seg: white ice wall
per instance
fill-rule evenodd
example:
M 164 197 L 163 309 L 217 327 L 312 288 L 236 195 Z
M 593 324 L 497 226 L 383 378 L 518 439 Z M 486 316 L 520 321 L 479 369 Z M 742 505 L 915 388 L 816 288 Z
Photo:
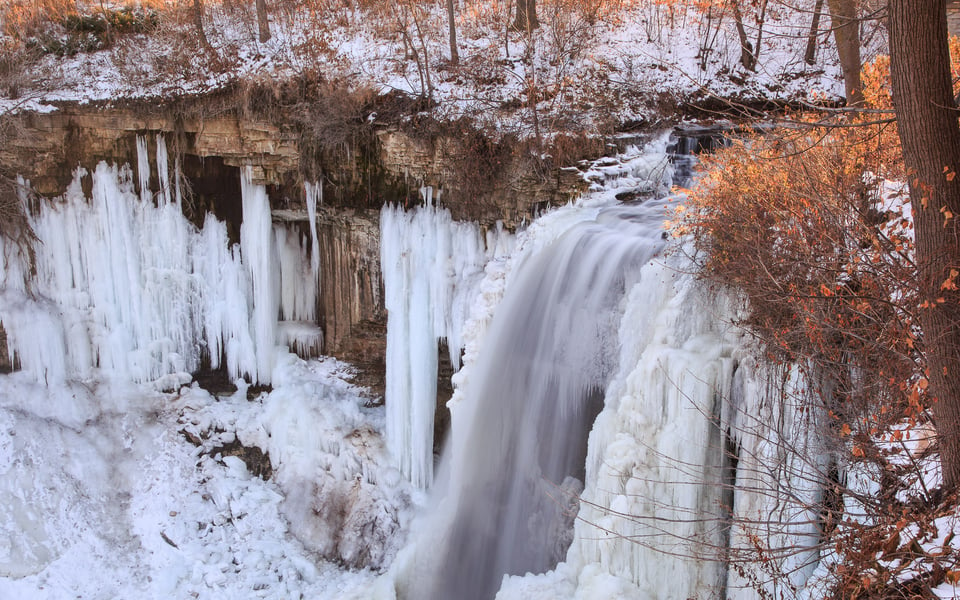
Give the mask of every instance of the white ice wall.
M 486 262 L 498 247 L 509 247 L 508 235 L 499 228 L 488 233 L 491 239 L 487 241 L 476 223 L 453 222 L 449 211 L 431 205 L 429 201 L 425 206 L 409 211 L 396 206 L 385 206 L 381 212 L 381 261 L 385 293 L 385 306 L 388 312 L 386 370 L 387 441 L 398 467 L 409 480 L 420 488 L 427 488 L 433 480 L 433 429 L 437 390 L 438 340 L 446 338 L 452 364 L 458 369 L 463 341 L 462 330 Z
M 297 319 L 314 320 L 317 281 L 307 249 L 296 234 L 273 224 L 265 187 L 252 183 L 249 170 L 244 170 L 241 183 L 243 215 L 240 246 L 230 245 L 225 224 L 208 215 L 200 231 L 181 215 L 179 186 L 172 190 L 164 140 L 157 137 L 159 194 L 152 196 L 146 137 L 138 139 L 137 188 L 131 168 L 100 163 L 91 174 L 80 168 L 63 198 L 39 201 L 29 221 L 37 235 L 35 273 L 31 273 L 30 259 L 16 244 L 2 240 L 0 319 L 8 335 L 8 350 L 36 380 L 52 382 L 92 376 L 96 368 L 104 374 L 140 382 L 198 369 L 202 353 L 208 351 L 213 368 L 224 363 L 230 377 L 245 376 L 261 384 L 270 382 L 278 336 L 277 323 L 281 305 Z M 91 196 L 84 195 L 82 181 L 87 176 L 92 180 Z M 180 181 L 177 167 L 173 180 Z

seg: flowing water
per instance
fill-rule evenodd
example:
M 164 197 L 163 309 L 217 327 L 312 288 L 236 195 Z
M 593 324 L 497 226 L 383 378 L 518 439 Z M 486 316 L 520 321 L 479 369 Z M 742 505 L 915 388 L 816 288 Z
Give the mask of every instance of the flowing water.
M 769 444 L 773 432 L 816 457 L 820 451 L 806 440 L 801 418 L 779 402 L 776 388 L 765 383 L 774 375 L 752 359 L 751 346 L 734 323 L 740 316 L 732 298 L 697 281 L 689 247 L 668 237 L 663 227 L 682 198 L 668 195 L 669 186 L 690 175 L 690 158 L 669 156 L 666 138 L 596 165 L 586 176 L 594 185 L 582 202 L 548 214 L 519 235 L 515 251 L 505 261 L 489 260 L 465 332 L 465 367 L 454 379 L 458 387 L 451 402 L 452 428 L 432 492 L 435 504 L 413 530 L 413 542 L 392 573 L 398 598 L 487 600 L 491 598 L 634 597 L 666 600 L 708 596 L 753 597 L 749 575 L 728 574 L 725 562 L 749 543 L 751 532 L 736 523 L 778 511 L 786 526 L 766 528 L 770 538 L 784 544 L 807 545 L 817 529 L 797 498 L 815 499 L 818 474 Z M 817 564 L 816 553 L 798 551 L 781 567 L 801 583 Z M 754 416 L 779 411 L 760 426 Z M 738 477 L 752 483 L 739 490 Z
M 542 252 L 520 266 L 495 315 L 482 356 L 473 367 L 472 380 L 478 382 L 465 393 L 475 408 L 466 419 L 469 425 L 463 438 L 455 434 L 449 459 L 451 528 L 439 553 L 443 560 L 429 598 L 490 599 L 504 574 L 548 571 L 564 556 L 572 521 L 566 496 L 578 494 L 582 487 L 587 435 L 602 405 L 603 391 L 617 366 L 617 331 L 625 292 L 638 282 L 641 268 L 662 248 L 663 201 L 651 201 L 640 207 L 611 207 L 600 210 L 595 219 L 573 227 Z

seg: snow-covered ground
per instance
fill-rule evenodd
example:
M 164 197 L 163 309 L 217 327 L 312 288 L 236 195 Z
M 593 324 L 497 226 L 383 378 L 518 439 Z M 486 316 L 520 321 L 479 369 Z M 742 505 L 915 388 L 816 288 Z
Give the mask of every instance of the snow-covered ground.
M 0 376 L 0 554 L 0 598 L 363 598 L 375 574 L 372 569 L 348 570 L 343 565 L 386 565 L 401 544 L 412 493 L 395 469 L 388 467 L 382 442 L 383 408 L 366 408 L 367 396 L 346 381 L 350 368 L 332 359 L 306 362 L 286 354 L 275 369 L 275 388 L 249 400 L 244 383 L 232 396 L 215 397 L 195 385 L 165 394 L 143 386 L 104 381 L 45 387 L 29 381 L 25 373 Z M 242 459 L 228 449 L 236 441 L 263 449 L 273 467 L 269 481 L 252 475 Z
M 310 10 L 307 2 L 294 9 L 273 9 L 270 41 L 258 42 L 254 11 L 237 4 L 205 3 L 205 32 L 213 49 L 201 49 L 190 22 L 170 11 L 161 14 L 160 25 L 153 33 L 124 36 L 110 49 L 64 57 L 49 55 L 27 65 L 16 98 L 0 98 L 0 111 L 25 108 L 42 111 L 57 101 L 110 101 L 122 98 L 157 98 L 204 93 L 238 80 L 271 81 L 316 71 L 326 78 L 387 93 L 393 90 L 420 97 L 431 87 L 435 116 L 446 120 L 468 115 L 491 129 L 532 133 L 535 126 L 545 133 L 574 130 L 592 131 L 615 124 L 648 121 L 678 98 L 697 97 L 801 99 L 842 95 L 842 83 L 827 17 L 821 22 L 816 63 L 803 62 L 814 0 L 798 0 L 795 6 L 772 4 L 763 15 L 762 33 L 759 37 L 759 14 L 745 11 L 745 25 L 752 44 L 762 37 L 756 72 L 742 68 L 740 44 L 730 9 L 697 10 L 693 3 L 640 1 L 598 4 L 592 12 L 573 3 L 543 2 L 538 6 L 541 27 L 531 36 L 509 30 L 511 3 L 462 0 L 457 13 L 459 65 L 451 66 L 444 3 L 388 2 L 350 9 L 342 5 L 322 11 Z M 866 24 L 866 60 L 882 48 L 884 36 L 877 34 L 878 23 Z

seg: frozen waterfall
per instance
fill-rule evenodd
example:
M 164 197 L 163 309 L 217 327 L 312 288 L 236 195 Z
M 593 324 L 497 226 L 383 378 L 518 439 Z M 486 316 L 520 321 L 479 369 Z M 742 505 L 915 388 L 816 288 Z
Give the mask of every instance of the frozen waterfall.
M 437 401 L 438 342 L 442 339 L 447 341 L 451 364 L 459 368 L 462 346 L 462 329 L 486 263 L 510 248 L 510 236 L 499 227 L 484 234 L 476 224 L 452 221 L 449 211 L 432 206 L 432 190 L 424 189 L 426 205 L 407 212 L 398 206 L 385 206 L 381 212 L 381 260 L 385 293 L 385 306 L 388 312 L 386 391 L 388 445 L 403 475 L 420 488 L 427 488 L 433 480 L 434 415 Z
M 163 380 L 189 381 L 188 373 L 198 370 L 205 355 L 214 369 L 224 365 L 230 378 L 247 377 L 255 382 L 270 383 L 278 341 L 317 354 L 322 339 L 315 324 L 318 283 L 314 239 L 303 238 L 297 230 L 273 224 L 265 187 L 252 182 L 249 170 L 242 171 L 242 221 L 240 245 L 230 245 L 225 224 L 208 214 L 200 231 L 182 215 L 179 185 L 172 191 L 164 138 L 156 138 L 158 194 L 151 193 L 147 139 L 137 138 L 138 164 L 135 183 L 132 169 L 100 163 L 91 174 L 79 168 L 64 197 L 51 200 L 27 198 L 28 182 L 21 182 L 21 201 L 33 203 L 29 221 L 39 239 L 33 256 L 8 239 L 2 242 L 0 313 L 11 356 L 38 381 L 52 382 L 92 376 L 94 370 L 136 382 Z M 280 317 L 300 323 L 295 327 L 277 325 Z M 92 183 L 90 197 L 84 194 L 84 179 Z M 174 182 L 181 176 L 176 168 Z
M 0 241 L 0 314 L 11 354 L 23 372 L 4 389 L 42 389 L 27 377 L 62 391 L 53 407 L 72 416 L 65 431 L 81 431 L 101 414 L 92 391 L 71 396 L 75 380 L 152 382 L 160 389 L 176 389 L 205 361 L 229 374 L 278 387 L 259 403 L 248 403 L 244 386 L 227 402 L 195 389 L 179 390 L 179 410 L 227 438 L 262 447 L 279 466 L 276 489 L 254 480 L 238 457 L 207 458 L 204 477 L 226 469 L 275 509 L 274 529 L 296 536 L 306 548 L 354 565 L 384 565 L 404 539 L 411 482 L 430 495 L 390 573 L 360 596 L 389 599 L 603 599 L 625 597 L 672 600 L 719 595 L 740 600 L 781 595 L 776 585 L 802 587 L 818 570 L 818 516 L 809 509 L 820 501 L 827 454 L 808 433 L 822 416 L 783 400 L 812 394 L 798 369 L 765 366 L 735 323 L 742 317 L 735 299 L 698 281 L 683 241 L 667 239 L 661 225 L 678 199 L 667 195 L 674 173 L 665 138 L 597 162 L 585 175 L 591 190 L 578 203 L 550 211 L 516 235 L 453 220 L 424 189 L 425 205 L 409 210 L 389 205 L 380 212 L 381 260 L 388 314 L 386 408 L 365 406 L 355 391 L 333 383 L 333 363 L 300 363 L 278 345 L 317 354 L 323 341 L 316 324 L 320 269 L 316 218 L 320 186 L 305 185 L 310 229 L 273 223 L 267 191 L 246 170 L 239 172 L 243 215 L 239 243 L 230 243 L 226 224 L 209 214 L 200 228 L 183 218 L 179 162 L 168 163 L 163 137 L 156 138 L 154 170 L 148 137 L 141 137 L 136 169 L 100 163 L 92 172 L 78 170 L 65 196 L 51 200 L 22 195 L 38 238 L 34 255 L 11 241 Z M 450 439 L 435 475 L 433 427 L 441 339 L 455 368 Z M 210 577 L 222 576 L 221 562 L 255 574 L 217 545 L 210 559 Z M 758 538 L 775 551 L 759 573 L 746 563 Z M 172 433 L 184 475 L 199 479 L 185 442 Z M 159 514 L 189 540 L 198 520 L 174 521 L 179 506 Z M 152 546 L 190 563 L 159 531 L 150 535 Z M 245 512 L 229 523 L 245 540 L 251 523 Z M 146 578 L 170 571 L 161 560 L 155 568 L 129 567 Z M 6 493 L 14 498 L 31 474 L 24 469 Z M 271 564 L 288 564 L 288 550 L 275 549 Z M 15 412 L 18 392 L 7 394 L 9 424 Z M 32 410 L 45 410 L 39 391 L 31 395 Z M 172 587 L 199 570 L 169 576 Z M 773 571 L 788 574 L 780 583 L 766 579 Z M 152 432 L 142 456 L 154 457 Z M 283 571 L 281 580 L 295 589 L 297 580 Z M 215 493 L 217 504 L 230 507 L 234 501 Z M 12 424 L 8 436 L 27 441 Z M 113 433 L 127 441 L 127 425 Z M 310 561 L 295 558 L 306 574 Z

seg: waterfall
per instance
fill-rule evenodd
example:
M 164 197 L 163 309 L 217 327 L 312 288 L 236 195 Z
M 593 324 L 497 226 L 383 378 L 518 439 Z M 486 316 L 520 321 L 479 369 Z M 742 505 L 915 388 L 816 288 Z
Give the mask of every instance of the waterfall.
M 812 407 L 813 385 L 796 366 L 766 366 L 738 326 L 743 308 L 729 291 L 713 289 L 698 279 L 685 242 L 666 238 L 661 225 L 678 199 L 667 194 L 676 172 L 663 139 L 598 162 L 584 174 L 591 190 L 579 202 L 550 211 L 516 235 L 456 221 L 424 191 L 425 205 L 411 210 L 388 205 L 380 212 L 381 257 L 388 316 L 386 408 L 368 407 L 318 371 L 340 367 L 295 361 L 278 343 L 317 353 L 322 339 L 316 326 L 320 265 L 316 219 L 319 185 L 305 186 L 310 229 L 273 223 L 269 199 L 248 168 L 240 171 L 243 217 L 239 244 L 230 244 L 226 225 L 209 213 L 199 229 L 182 216 L 179 160 L 171 177 L 165 142 L 157 138 L 156 189 L 152 190 L 147 137 L 138 139 L 138 169 L 99 163 L 91 173 L 79 168 L 63 198 L 29 198 L 22 180 L 21 197 L 37 237 L 35 262 L 20 245 L 0 239 L 0 315 L 12 357 L 27 377 L 62 391 L 54 408 L 70 414 L 69 431 L 98 426 L 93 389 L 76 396 L 71 379 L 151 382 L 162 389 L 177 388 L 208 358 L 211 367 L 278 387 L 262 404 L 247 402 L 244 388 L 232 400 L 246 416 L 221 422 L 245 431 L 244 443 L 258 445 L 291 471 L 277 476 L 285 525 L 310 548 L 354 564 L 383 564 L 401 542 L 410 482 L 424 491 L 425 511 L 412 528 L 409 545 L 367 597 L 486 600 L 631 597 L 676 600 L 713 595 L 741 599 L 782 596 L 784 586 L 800 588 L 820 571 L 818 504 L 829 459 L 813 432 L 824 417 Z M 441 339 L 456 370 L 450 439 L 435 475 L 433 427 Z M 213 407 L 227 405 L 197 390 L 184 392 L 187 403 Z M 761 566 L 748 565 L 759 539 L 772 552 Z M 185 557 L 160 530 L 149 545 Z M 380 422 L 396 469 L 381 462 Z M 342 399 L 337 410 L 314 402 L 319 393 Z M 240 458 L 225 455 L 222 462 L 249 478 Z M 260 518 L 237 518 L 238 533 Z M 101 496 L 77 492 L 70 503 Z M 273 413 L 261 427 L 261 405 Z M 168 571 L 137 566 L 138 574 Z M 17 392 L 5 396 L 16 411 Z M 100 489 L 121 483 L 105 477 Z M 186 473 L 196 456 L 187 452 Z
M 390 573 L 398 598 L 518 599 L 639 597 L 668 600 L 717 595 L 752 599 L 752 585 L 766 586 L 766 579 L 751 579 L 750 567 L 727 573 L 727 562 L 748 556 L 757 532 L 773 547 L 797 548 L 772 562 L 800 586 L 818 562 L 815 549 L 816 523 L 804 502 L 817 499 L 822 450 L 799 424 L 813 416 L 786 403 L 776 382 L 782 375 L 755 362 L 752 346 L 735 324 L 741 317 L 736 299 L 699 282 L 687 245 L 666 238 L 662 228 L 678 198 L 665 195 L 675 173 L 666 151 L 667 139 L 659 139 L 643 150 L 602 161 L 586 174 L 593 191 L 576 205 L 550 212 L 521 234 L 516 252 L 498 265 L 489 264 L 465 332 L 465 366 L 455 377 L 450 443 L 444 454 L 428 515 L 414 527 L 412 543 Z M 803 395 L 807 384 L 793 375 L 792 393 Z M 791 457 L 785 448 L 802 449 L 807 458 Z M 781 527 L 763 515 L 784 519 Z

